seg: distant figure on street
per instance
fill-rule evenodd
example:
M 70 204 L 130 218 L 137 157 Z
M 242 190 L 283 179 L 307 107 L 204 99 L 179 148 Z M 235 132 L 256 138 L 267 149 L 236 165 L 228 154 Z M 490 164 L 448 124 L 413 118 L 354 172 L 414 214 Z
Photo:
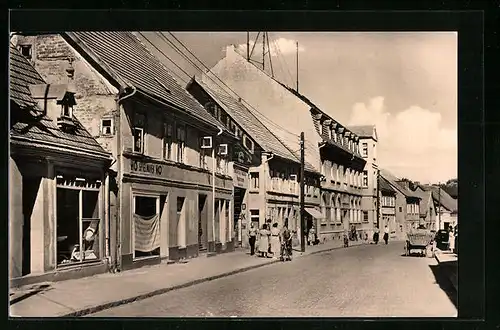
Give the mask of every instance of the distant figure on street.
M 258 230 L 255 227 L 253 223 L 251 223 L 248 233 L 249 239 L 250 249 L 250 255 L 252 255 L 252 257 L 255 253 L 255 250 L 256 238 Z
M 281 232 L 281 251 L 280 256 L 282 260 L 286 261 L 287 259 L 291 261 L 292 253 L 292 234 L 290 230 L 288 228 L 288 221 L 286 218 L 285 223 L 285 224 Z
M 389 229 L 387 225 L 386 225 L 384 229 L 384 234 L 383 238 L 385 242 L 386 246 L 388 244 L 389 234 Z
M 273 253 L 273 258 L 278 258 L 280 251 L 281 242 L 280 241 L 280 231 L 278 227 L 278 223 L 274 223 L 272 228 L 270 232 L 271 232 L 270 240 L 271 250 L 272 255 Z
M 455 248 L 455 239 L 454 228 L 450 226 L 449 237 L 449 250 L 453 252 Z
M 267 219 L 266 221 L 267 229 L 270 231 L 272 227 L 272 221 L 271 219 Z M 271 250 L 271 243 L 269 239 L 268 252 L 269 253 L 273 252 Z
M 345 231 L 343 236 L 344 246 L 345 248 L 349 246 L 349 239 L 347 231 Z
M 377 226 L 374 231 L 373 238 L 374 244 L 378 244 L 379 238 L 379 230 Z
M 263 224 L 262 228 L 259 232 L 259 251 L 261 256 L 267 258 L 268 254 L 269 244 L 269 239 L 270 231 L 266 228 L 268 228 L 266 224 Z

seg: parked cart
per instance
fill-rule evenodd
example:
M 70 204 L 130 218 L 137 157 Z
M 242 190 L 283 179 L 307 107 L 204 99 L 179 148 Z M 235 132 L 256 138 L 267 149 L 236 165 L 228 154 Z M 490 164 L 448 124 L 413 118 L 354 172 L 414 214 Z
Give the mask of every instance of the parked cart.
M 418 230 L 411 232 L 407 234 L 406 244 L 404 246 L 404 252 L 406 256 L 409 256 L 412 250 L 420 250 L 420 256 L 426 256 L 427 247 L 431 244 L 433 240 L 433 236 L 431 232 L 427 230 L 423 229 L 418 229 Z

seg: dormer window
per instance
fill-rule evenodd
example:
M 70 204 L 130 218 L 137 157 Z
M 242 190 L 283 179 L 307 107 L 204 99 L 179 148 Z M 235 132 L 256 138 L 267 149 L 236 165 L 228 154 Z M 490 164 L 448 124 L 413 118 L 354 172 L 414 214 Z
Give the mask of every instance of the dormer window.
M 61 117 L 73 118 L 73 106 L 71 106 L 68 104 L 62 104 L 61 106 L 62 110 L 61 113 Z
M 19 48 L 21 53 L 26 59 L 31 60 L 32 58 L 32 46 L 30 45 L 21 45 Z

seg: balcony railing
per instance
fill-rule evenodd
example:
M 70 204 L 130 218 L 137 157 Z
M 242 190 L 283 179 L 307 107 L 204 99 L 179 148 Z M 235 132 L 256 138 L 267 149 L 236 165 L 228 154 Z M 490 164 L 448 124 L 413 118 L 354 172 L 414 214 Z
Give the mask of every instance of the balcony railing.
M 299 186 L 298 182 L 294 181 L 291 181 L 278 178 L 272 178 L 268 180 L 268 188 L 267 190 L 272 192 L 288 194 L 293 194 L 298 195 L 299 191 Z

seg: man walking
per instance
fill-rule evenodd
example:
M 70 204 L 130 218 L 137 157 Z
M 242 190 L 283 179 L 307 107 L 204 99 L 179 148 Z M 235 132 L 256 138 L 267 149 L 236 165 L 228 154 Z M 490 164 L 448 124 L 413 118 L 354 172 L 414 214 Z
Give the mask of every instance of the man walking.
M 387 225 L 386 225 L 384 229 L 384 234 L 383 238 L 385 242 L 386 246 L 388 244 L 389 234 L 389 229 Z
M 252 257 L 255 253 L 255 246 L 256 242 L 257 228 L 256 229 L 253 223 L 251 223 L 248 234 L 249 236 L 249 241 L 251 252 L 250 250 L 250 254 Z

